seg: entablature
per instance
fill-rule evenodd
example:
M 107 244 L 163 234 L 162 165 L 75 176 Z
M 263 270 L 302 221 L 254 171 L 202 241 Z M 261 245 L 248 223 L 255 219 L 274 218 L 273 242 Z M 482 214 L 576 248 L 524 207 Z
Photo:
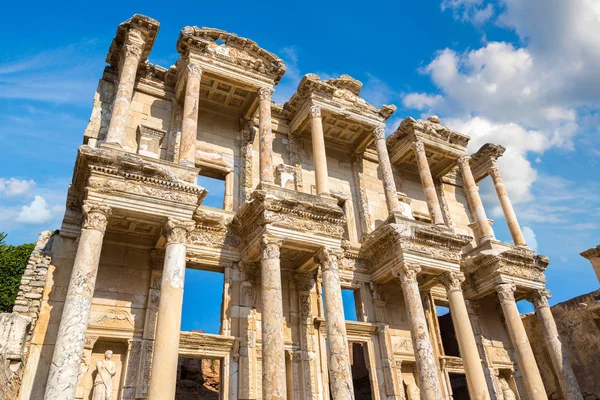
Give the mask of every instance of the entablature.
M 295 94 L 291 98 L 283 107 L 288 116 L 290 123 L 290 132 L 299 135 L 310 137 L 310 118 L 316 107 L 322 119 L 323 131 L 327 141 L 338 146 L 347 146 L 353 152 L 361 153 L 373 141 L 373 130 L 377 128 L 385 128 L 385 121 L 395 112 L 396 107 L 392 105 L 385 105 L 378 109 L 360 97 L 362 83 L 347 75 L 343 75 L 339 78 L 322 80 L 316 74 L 307 74 L 302 79 Z
M 126 43 L 130 32 L 134 32 L 138 37 L 142 46 L 142 51 L 140 59 L 140 63 L 144 63 L 152 48 L 160 26 L 159 22 L 149 17 L 136 13 L 133 17 L 120 24 L 117 30 L 115 37 L 111 43 L 106 60 L 107 63 L 114 67 L 118 67 L 122 59 L 123 47 Z
M 453 131 L 441 124 L 438 117 L 433 116 L 425 120 L 416 120 L 410 117 L 403 120 L 397 130 L 386 139 L 391 162 L 401 168 L 414 171 L 417 161 L 413 149 L 414 145 L 419 142 L 423 143 L 432 175 L 439 179 L 456 166 L 458 158 L 467 154 L 467 145 L 470 138 L 466 135 Z

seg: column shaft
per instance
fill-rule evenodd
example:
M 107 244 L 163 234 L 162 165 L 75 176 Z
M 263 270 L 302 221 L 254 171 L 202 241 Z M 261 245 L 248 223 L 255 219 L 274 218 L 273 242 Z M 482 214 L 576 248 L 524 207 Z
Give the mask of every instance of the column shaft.
M 259 100 L 259 125 L 260 171 L 260 182 L 274 183 L 273 160 L 273 143 L 274 135 L 272 131 L 271 112 L 271 96 L 274 90 L 270 87 L 260 88 L 258 92 Z
M 190 63 L 186 67 L 187 79 L 185 89 L 185 95 L 183 109 L 183 118 L 181 134 L 180 153 L 179 164 L 195 167 L 195 161 L 198 113 L 200 90 L 200 83 L 202 71 L 198 65 Z
M 473 400 L 489 400 L 490 396 L 483 370 L 482 364 L 477 347 L 472 327 L 470 321 L 462 290 L 461 285 L 465 278 L 462 273 L 452 272 L 447 272 L 441 278 L 442 282 L 446 288 L 453 325 L 465 371 L 470 397 Z
M 78 382 L 78 377 L 92 301 L 97 275 L 104 234 L 111 209 L 105 206 L 91 205 L 83 205 L 84 218 L 77 251 L 74 262 L 67 294 L 64 304 L 44 396 L 45 400 L 70 400 L 74 399 Z
M 499 284 L 496 288 L 500 301 L 508 332 L 518 361 L 519 367 L 523 377 L 523 382 L 530 400 L 547 400 L 547 396 L 545 390 L 537 364 L 517 307 L 514 298 L 515 284 Z
M 321 109 L 317 106 L 310 107 L 311 121 L 311 131 L 313 155 L 313 161 L 315 173 L 317 195 L 329 196 L 328 179 L 328 173 L 326 155 L 324 136 L 322 124 Z
M 509 230 L 513 239 L 514 244 L 518 246 L 526 246 L 526 242 L 523 235 L 515 213 L 511 202 L 505 187 L 498 167 L 496 162 L 493 162 L 489 172 L 491 176 L 506 220 L 508 225 Z
M 411 334 L 419 380 L 419 387 L 422 400 L 438 400 L 442 399 L 441 388 L 437 370 L 437 365 L 431 342 L 418 285 L 417 280 L 417 274 L 422 269 L 416 264 L 409 263 L 404 263 L 396 269 L 395 273 L 400 279 L 407 312 L 410 324 Z
M 281 241 L 275 238 L 266 236 L 263 239 L 263 248 L 261 264 L 262 315 L 261 325 L 262 329 L 262 385 L 263 399 L 283 400 L 287 398 L 285 357 L 284 348 L 282 289 L 281 284 L 280 259 L 280 251 Z
M 143 45 L 144 42 L 140 33 L 134 30 L 129 32 L 127 36 L 126 42 L 123 46 L 123 60 L 120 69 L 118 85 L 116 94 L 112 109 L 111 117 L 106 138 L 106 143 L 111 143 L 119 146 L 123 146 L 125 138 L 125 131 L 127 120 L 129 116 L 131 101 L 133 96 L 134 88 L 138 65 L 142 55 Z
M 424 144 L 419 141 L 413 144 L 413 149 L 416 157 L 418 170 L 419 170 L 420 177 L 432 223 L 436 225 L 444 225 L 444 220 L 439 201 L 427 159 Z
M 175 398 L 179 344 L 181 325 L 181 318 L 186 260 L 186 233 L 193 228 L 194 223 L 169 219 L 165 227 L 167 239 L 162 279 L 157 322 L 148 396 L 149 400 L 171 400 Z
M 468 156 L 459 157 L 458 163 L 463 179 L 465 192 L 470 209 L 474 219 L 478 226 L 481 238 L 480 243 L 494 238 L 494 233 L 488 219 L 479 194 L 479 190 L 472 173 Z
M 547 300 L 550 292 L 541 290 L 533 292 L 530 298 L 535 307 L 536 314 L 539 320 L 541 328 L 549 355 L 560 385 L 565 400 L 584 400 L 571 365 L 563 349 L 563 346 L 557 329 L 556 324 Z
M 324 306 L 328 348 L 328 361 L 331 395 L 333 400 L 341 400 L 354 399 L 352 376 L 343 306 L 338 263 L 338 257 L 333 251 L 323 248 L 317 254 L 317 258 L 321 264 L 323 289 L 324 293 Z
M 385 127 L 377 127 L 373 132 L 377 152 L 379 161 L 379 165 L 382 175 L 388 213 L 399 212 L 400 210 L 397 192 L 394 178 L 391 164 L 386 144 L 385 135 Z

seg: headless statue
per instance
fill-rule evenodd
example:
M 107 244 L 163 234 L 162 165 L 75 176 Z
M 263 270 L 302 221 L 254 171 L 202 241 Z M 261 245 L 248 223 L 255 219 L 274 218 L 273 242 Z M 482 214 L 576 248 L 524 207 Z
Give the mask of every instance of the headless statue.
M 113 352 L 109 350 L 105 352 L 105 359 L 96 363 L 97 374 L 94 381 L 93 394 L 92 400 L 112 400 L 112 389 L 113 391 L 112 379 L 116 372 L 114 362 L 110 360 L 112 356 Z
M 504 400 L 516 400 L 516 396 L 513 391 L 510 387 L 507 381 L 503 376 L 500 380 L 501 388 Z

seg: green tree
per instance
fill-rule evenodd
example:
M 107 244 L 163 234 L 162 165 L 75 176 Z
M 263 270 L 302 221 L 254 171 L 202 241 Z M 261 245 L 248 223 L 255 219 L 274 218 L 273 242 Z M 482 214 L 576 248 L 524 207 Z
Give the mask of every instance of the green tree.
M 24 244 L 15 246 L 4 244 L 4 240 L 7 236 L 4 232 L 0 232 L 0 312 L 11 312 L 15 299 L 17 295 L 22 275 L 26 267 L 28 259 L 35 247 L 35 243 Z

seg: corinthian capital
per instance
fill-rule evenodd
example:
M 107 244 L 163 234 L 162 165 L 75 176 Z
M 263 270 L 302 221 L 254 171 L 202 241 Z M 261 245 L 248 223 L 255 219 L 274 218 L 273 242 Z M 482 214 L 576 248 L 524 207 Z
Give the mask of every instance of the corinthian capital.
M 186 67 L 186 72 L 189 78 L 190 77 L 194 77 L 201 78 L 202 73 L 202 69 L 198 64 L 192 63 L 188 63 Z
M 489 174 L 494 180 L 501 179 L 501 176 L 497 160 L 492 160 L 489 168 L 488 171 Z
M 412 144 L 412 145 L 415 152 L 419 154 L 425 151 L 424 143 L 421 141 L 417 141 Z
M 373 135 L 375 139 L 385 139 L 385 127 L 383 126 L 377 126 L 373 131 Z
M 135 43 L 131 43 L 123 45 L 123 50 L 125 57 L 134 57 L 139 60 L 141 58 L 143 50 L 143 46 L 141 44 Z
M 510 301 L 514 302 L 515 300 L 514 294 L 516 289 L 516 287 L 514 283 L 508 283 L 504 284 L 497 284 L 496 289 L 500 302 L 506 301 Z
M 275 236 L 267 235 L 262 236 L 262 259 L 280 259 L 280 249 L 282 245 L 283 241 Z
M 270 87 L 263 87 L 258 90 L 258 95 L 260 100 L 270 100 L 273 93 L 274 93 L 274 89 Z
M 83 214 L 82 229 L 87 229 L 96 230 L 102 233 L 105 232 L 108 220 L 111 214 L 111 209 L 109 206 L 96 204 L 85 204 L 82 208 Z
M 401 283 L 417 283 L 417 274 L 421 271 L 421 267 L 418 263 L 410 262 L 403 262 L 393 269 L 392 273 L 400 279 Z
M 470 167 L 469 166 L 470 156 L 466 154 L 460 157 L 459 157 L 457 161 L 460 166 L 464 168 Z
M 194 229 L 195 225 L 194 221 L 184 221 L 173 218 L 168 218 L 167 222 L 163 228 L 163 232 L 166 237 L 168 245 L 173 244 L 186 244 L 187 238 L 187 234 Z
M 315 118 L 316 117 L 321 117 L 321 107 L 316 105 L 310 107 L 310 113 L 311 117 Z
M 547 307 L 549 306 L 548 299 L 551 298 L 551 292 L 545 289 L 532 290 L 528 295 L 526 299 L 533 304 L 535 308 Z
M 449 271 L 440 275 L 439 280 L 444 286 L 448 292 L 458 290 L 462 290 L 462 284 L 466 278 L 462 272 Z
M 337 251 L 333 249 L 329 249 L 325 247 L 323 247 L 314 255 L 321 265 L 322 272 L 331 269 L 338 269 L 338 259 L 342 256 L 341 252 Z

